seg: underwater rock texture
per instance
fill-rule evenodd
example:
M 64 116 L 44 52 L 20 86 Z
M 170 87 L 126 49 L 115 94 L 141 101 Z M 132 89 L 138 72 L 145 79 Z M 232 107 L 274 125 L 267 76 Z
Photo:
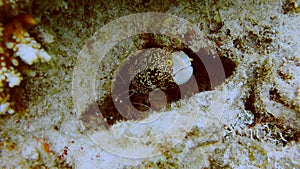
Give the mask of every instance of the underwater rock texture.
M 36 29 L 51 34 L 54 38 L 54 43 L 44 45 L 51 56 L 54 64 L 37 64 L 33 67 L 37 72 L 35 78 L 25 77 L 23 81 L 29 112 L 22 116 L 16 115 L 1 117 L 0 163 L 2 168 L 38 168 L 42 167 L 55 168 L 197 168 L 240 168 L 248 167 L 259 168 L 300 168 L 300 150 L 299 146 L 300 130 L 300 91 L 299 82 L 300 62 L 299 1 L 293 0 L 285 0 L 252 2 L 233 0 L 228 0 L 205 2 L 189 2 L 169 1 L 159 2 L 151 1 L 117 2 L 104 3 L 99 2 L 79 1 L 72 3 L 65 1 L 53 1 L 55 5 L 47 4 L 35 4 L 38 11 L 43 14 L 37 16 L 39 21 Z M 233 75 L 226 79 L 224 83 L 212 90 L 202 92 L 176 102 L 169 112 L 159 112 L 173 114 L 180 113 L 187 116 L 191 113 L 196 113 L 197 117 L 194 126 L 176 146 L 170 148 L 169 144 L 174 140 L 164 140 L 158 149 L 162 154 L 146 159 L 134 159 L 118 156 L 105 151 L 88 137 L 82 128 L 77 118 L 71 95 L 72 89 L 72 74 L 78 55 L 87 39 L 102 26 L 125 15 L 149 11 L 166 13 L 181 17 L 191 22 L 199 28 L 208 39 L 212 41 L 219 55 L 230 59 L 235 62 L 237 66 Z M 111 130 L 119 134 L 114 137 L 119 138 L 130 129 L 131 121 L 123 121 L 112 126 Z M 160 129 L 153 126 L 152 130 L 146 129 L 137 129 L 135 135 L 143 135 Z M 180 25 L 174 25 L 174 30 L 180 30 Z M 121 146 L 127 147 L 131 146 L 129 142 Z

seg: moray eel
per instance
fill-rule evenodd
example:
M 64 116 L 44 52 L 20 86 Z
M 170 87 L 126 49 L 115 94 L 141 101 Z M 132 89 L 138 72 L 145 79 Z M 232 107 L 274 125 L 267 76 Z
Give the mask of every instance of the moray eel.
M 133 89 L 137 92 L 143 94 L 147 94 L 156 89 L 166 90 L 185 83 L 190 79 L 193 73 L 193 69 L 191 65 L 191 60 L 183 51 L 171 52 L 163 49 L 157 48 L 152 48 L 139 51 L 133 56 L 128 57 L 120 67 L 120 69 L 117 74 L 120 78 L 119 82 L 131 84 Z

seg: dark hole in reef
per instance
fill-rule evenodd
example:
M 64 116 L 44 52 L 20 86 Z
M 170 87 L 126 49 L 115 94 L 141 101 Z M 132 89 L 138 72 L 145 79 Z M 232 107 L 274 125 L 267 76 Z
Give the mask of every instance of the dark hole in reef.
M 189 48 L 182 43 L 174 45 L 164 45 L 164 43 L 156 40 L 160 37 L 167 38 L 172 43 L 179 42 L 169 37 L 164 35 L 142 34 L 139 38 L 144 40 L 144 44 L 142 45 L 142 49 L 155 48 L 169 49 L 172 48 L 172 51 L 183 51 L 192 59 L 192 63 L 194 80 L 192 79 L 182 85 L 171 88 L 163 89 L 160 90 L 166 95 L 167 104 L 177 101 L 183 97 L 189 97 L 196 93 L 204 91 L 212 90 L 214 86 L 220 85 L 224 81 L 219 81 L 211 82 L 206 68 L 201 60 L 206 60 L 206 63 L 211 61 L 211 66 L 213 66 L 214 60 L 212 55 L 207 53 L 204 48 L 196 52 L 194 52 Z M 130 99 L 126 99 L 134 106 L 135 110 L 129 109 L 127 103 L 125 102 L 122 104 L 118 104 L 116 109 L 115 103 L 113 100 L 112 94 L 107 95 L 102 102 L 98 103 L 99 109 L 102 115 L 102 118 L 104 118 L 108 125 L 114 125 L 117 121 L 128 120 L 140 120 L 148 116 L 150 112 L 149 109 L 152 104 L 156 104 L 155 102 L 150 105 L 149 98 L 149 93 L 143 94 L 126 89 L 121 86 L 117 89 L 121 91 L 128 91 Z M 234 62 L 227 58 L 223 57 L 215 56 L 220 58 L 224 69 L 226 78 L 232 75 L 236 66 Z M 220 72 L 213 72 L 213 76 L 218 76 Z
M 251 88 L 250 92 L 248 93 L 250 93 L 249 97 L 245 100 L 244 104 L 245 108 L 245 110 L 249 110 L 250 111 L 254 114 L 256 113 L 255 106 L 254 107 L 255 99 L 255 94 L 253 89 Z

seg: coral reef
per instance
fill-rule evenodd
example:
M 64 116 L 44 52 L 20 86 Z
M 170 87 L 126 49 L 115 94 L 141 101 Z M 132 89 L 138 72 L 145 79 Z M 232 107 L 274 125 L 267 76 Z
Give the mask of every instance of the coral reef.
M 300 121 L 299 90 L 300 55 L 299 34 L 299 2 L 295 0 L 272 0 L 250 1 L 229 0 L 209 1 L 157 1 L 153 0 L 117 1 L 112 2 L 83 0 L 70 1 L 66 0 L 43 1 L 19 0 L 12 1 L 0 0 L 1 22 L 1 57 L 6 50 L 5 63 L 14 68 L 9 79 L 3 74 L 1 98 L 8 96 L 21 86 L 28 92 L 30 109 L 28 115 L 21 118 L 17 116 L 1 116 L 0 121 L 0 167 L 5 168 L 165 168 L 300 168 L 299 130 Z M 193 127 L 175 146 L 170 147 L 174 140 L 170 139 L 163 140 L 157 148 L 162 154 L 144 159 L 127 158 L 106 151 L 90 139 L 83 130 L 72 101 L 72 86 L 71 82 L 73 69 L 84 42 L 104 25 L 123 16 L 147 11 L 168 13 L 188 20 L 203 32 L 216 48 L 219 55 L 234 62 L 236 67 L 225 61 L 225 69 L 235 71 L 221 85 L 214 89 L 206 90 L 207 86 L 203 85 L 204 90 L 188 98 L 174 102 L 170 108 L 154 115 L 181 114 L 184 118 L 193 113 L 197 113 Z M 134 151 L 139 149 L 128 138 L 123 139 L 129 132 L 141 137 L 164 130 L 154 125 L 150 128 L 132 128 L 133 122 L 118 119 L 111 122 L 110 130 L 115 132 L 108 132 L 99 141 L 112 141 L 106 138 L 113 137 L 119 145 Z M 46 46 L 36 37 L 37 31 L 51 32 L 56 41 Z M 99 70 L 102 74 L 98 78 L 106 82 L 99 92 L 110 89 L 111 83 L 107 82 L 112 72 Z M 125 40 L 122 45 L 116 45 L 110 54 L 120 57 L 118 51 L 130 49 L 132 44 Z M 44 48 L 49 52 L 55 64 L 38 64 L 42 61 L 46 61 L 48 57 L 43 56 Z M 35 79 L 25 77 L 29 66 L 37 67 Z M 107 57 L 104 63 L 108 67 L 114 64 L 119 64 L 118 59 Z M 8 97 L 0 108 L 3 110 L 12 104 L 12 97 Z M 19 35 L 23 40 L 18 42 L 13 36 L 19 29 Z M 98 105 L 94 103 L 89 112 L 94 115 Z M 102 108 L 115 115 L 110 106 L 103 105 Z M 33 14 L 23 9 L 24 5 L 34 9 Z M 29 49 L 32 57 L 21 58 L 28 54 L 22 49 Z M 181 25 L 173 25 L 173 30 L 182 30 Z M 102 115 L 107 118 L 116 117 L 107 113 Z M 151 139 L 144 145 L 153 145 Z M 97 124 L 90 123 L 91 127 L 97 128 Z M 16 23 L 22 27 L 16 30 Z M 7 30 L 9 24 L 13 28 Z M 159 98 L 161 93 L 155 93 Z M 53 41 L 51 37 L 46 41 Z M 165 39 L 161 43 L 168 43 Z M 2 37 L 7 37 L 5 42 Z M 30 28 L 36 28 L 33 32 Z
M 0 116 L 7 113 L 12 115 L 15 111 L 20 109 L 19 105 L 17 100 L 11 96 L 11 91 L 15 86 L 19 86 L 23 78 L 22 76 L 26 73 L 26 65 L 31 65 L 34 63 L 42 61 L 49 61 L 51 57 L 50 56 L 33 37 L 31 37 L 27 29 L 28 27 L 33 26 L 37 24 L 35 20 L 32 15 L 28 14 L 20 14 L 17 12 L 21 10 L 17 2 L 1 1 L 0 12 L 1 16 L 0 21 L 0 93 Z M 17 14 L 13 14 L 14 11 Z

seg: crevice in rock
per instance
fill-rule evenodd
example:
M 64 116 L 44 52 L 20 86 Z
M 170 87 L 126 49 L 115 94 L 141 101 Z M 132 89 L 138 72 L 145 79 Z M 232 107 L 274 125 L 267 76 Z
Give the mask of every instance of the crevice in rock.
M 226 78 L 232 75 L 234 72 L 236 65 L 233 61 L 225 57 L 210 54 L 203 48 L 198 51 L 194 52 L 187 46 L 181 42 L 177 40 L 164 35 L 143 34 L 138 37 L 144 42 L 140 49 L 159 48 L 175 52 L 176 51 L 182 51 L 188 55 L 191 58 L 192 62 L 194 81 L 191 79 L 187 82 L 181 85 L 171 88 L 161 89 L 164 93 L 166 97 L 167 101 L 167 108 L 170 103 L 178 101 L 179 99 L 189 97 L 197 93 L 204 91 L 213 90 L 213 88 L 223 83 L 222 73 L 225 73 Z M 129 94 L 129 98 L 130 103 L 134 106 L 135 110 L 128 108 L 128 105 L 126 103 L 117 105 L 117 109 L 113 99 L 111 93 L 105 96 L 102 102 L 98 103 L 100 112 L 108 125 L 112 125 L 119 121 L 126 120 L 140 120 L 145 118 L 149 115 L 150 111 L 150 107 L 154 105 L 150 105 L 149 98 L 149 93 L 144 94 L 137 92 L 130 84 Z M 218 63 L 217 58 L 220 58 L 222 65 L 224 69 L 224 72 L 218 72 L 223 69 L 213 67 Z M 212 66 L 210 70 L 214 72 L 211 73 L 215 80 L 211 81 L 206 68 L 209 66 Z M 129 90 L 121 87 L 117 90 Z M 210 65 L 204 65 L 203 60 L 206 64 Z M 128 71 L 127 68 L 123 71 Z M 158 103 L 153 104 L 160 104 L 160 102 L 156 102 Z

